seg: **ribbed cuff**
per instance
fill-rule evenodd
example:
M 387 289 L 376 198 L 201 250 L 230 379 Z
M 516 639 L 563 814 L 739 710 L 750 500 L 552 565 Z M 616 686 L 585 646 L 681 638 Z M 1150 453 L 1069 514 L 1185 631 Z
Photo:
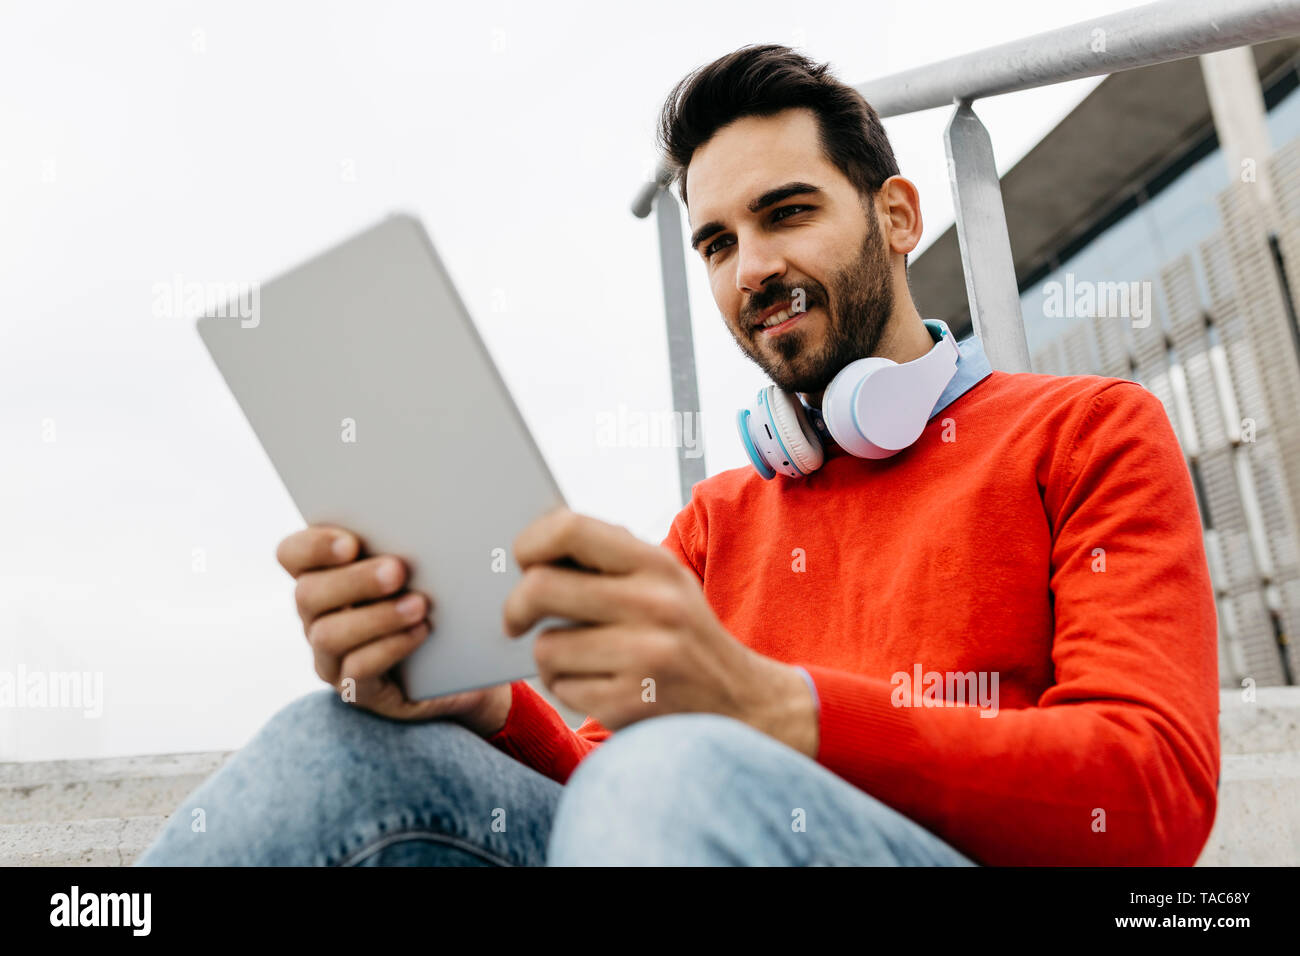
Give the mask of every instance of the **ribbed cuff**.
M 806 669 L 815 683 L 819 700 L 819 745 L 817 759 L 819 763 L 858 786 L 865 787 L 883 774 L 906 770 L 924 757 L 925 748 L 908 709 L 895 707 L 891 701 L 892 687 L 888 681 L 810 664 Z
M 511 707 L 502 730 L 486 738 L 489 743 L 535 770 L 554 779 L 566 778 L 576 763 L 575 744 L 576 735 L 554 708 L 524 680 L 511 682 L 512 698 Z
M 810 689 L 814 703 L 816 712 L 820 717 L 820 699 L 815 681 L 804 666 L 795 665 L 795 669 L 800 672 Z

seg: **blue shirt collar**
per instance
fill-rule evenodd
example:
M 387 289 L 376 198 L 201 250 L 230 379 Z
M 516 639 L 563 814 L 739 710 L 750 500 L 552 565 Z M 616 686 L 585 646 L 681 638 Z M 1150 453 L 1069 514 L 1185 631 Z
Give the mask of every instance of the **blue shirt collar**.
M 950 404 L 975 385 L 991 374 L 992 369 L 978 336 L 972 335 L 966 339 L 958 342 L 959 355 L 955 374 L 940 396 L 928 419 L 932 419 Z M 925 320 L 925 324 L 937 343 L 943 335 L 952 335 L 947 325 L 942 320 Z
M 978 337 L 973 335 L 957 343 L 959 353 L 955 374 L 941 394 L 927 420 L 932 420 L 945 408 L 976 384 L 991 374 L 992 369 Z M 808 405 L 800 392 L 798 398 L 811 422 L 824 443 L 835 444 L 829 433 L 819 410 Z M 936 344 L 945 335 L 952 335 L 948 326 L 941 320 L 923 320 Z

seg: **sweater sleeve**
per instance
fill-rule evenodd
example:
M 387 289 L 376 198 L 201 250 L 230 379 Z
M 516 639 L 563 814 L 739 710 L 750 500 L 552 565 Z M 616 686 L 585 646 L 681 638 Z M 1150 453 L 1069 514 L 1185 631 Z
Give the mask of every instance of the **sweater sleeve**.
M 980 863 L 991 865 L 1192 865 L 1207 841 L 1216 810 L 1219 758 L 1216 612 L 1198 510 L 1186 464 L 1162 403 L 1141 385 L 1117 381 L 1098 392 L 1054 461 L 1042 492 L 1052 534 L 1050 583 L 1055 614 L 1052 656 L 1056 680 L 1030 708 L 982 712 L 978 706 L 895 706 L 896 687 L 889 681 L 809 664 L 820 700 L 818 762 L 917 822 Z
M 578 763 L 611 733 L 589 716 L 576 731 L 570 728 L 556 710 L 523 679 L 511 683 L 512 700 L 507 719 L 501 730 L 487 738 L 489 743 L 540 773 L 562 784 L 566 782 Z
M 576 731 L 570 728 L 556 710 L 524 680 L 512 682 L 512 702 L 506 721 L 501 730 L 487 738 L 489 743 L 540 773 L 562 784 L 566 782 L 579 762 L 613 733 L 588 716 Z M 692 520 L 693 512 L 689 505 L 674 521 L 662 544 L 698 576 L 699 572 L 682 547 L 680 528 L 684 521 Z

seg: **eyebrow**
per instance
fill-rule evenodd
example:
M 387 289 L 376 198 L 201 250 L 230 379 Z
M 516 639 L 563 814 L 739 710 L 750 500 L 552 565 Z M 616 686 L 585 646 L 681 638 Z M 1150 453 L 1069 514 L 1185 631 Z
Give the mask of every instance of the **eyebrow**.
M 756 213 L 769 206 L 796 195 L 813 194 L 822 194 L 823 190 L 817 186 L 802 182 L 791 182 L 765 192 L 748 204 L 748 210 L 752 213 Z M 691 249 L 697 250 L 701 242 L 726 229 L 722 221 L 714 220 L 703 225 L 694 231 L 691 237 Z

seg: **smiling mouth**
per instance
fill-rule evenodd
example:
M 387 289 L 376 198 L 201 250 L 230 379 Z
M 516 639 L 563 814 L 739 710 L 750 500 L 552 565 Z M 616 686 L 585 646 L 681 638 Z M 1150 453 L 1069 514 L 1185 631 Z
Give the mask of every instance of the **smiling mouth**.
M 811 309 L 792 314 L 788 308 L 772 314 L 762 323 L 754 327 L 755 333 L 767 336 L 780 333 L 793 326 L 801 319 L 812 311 Z

